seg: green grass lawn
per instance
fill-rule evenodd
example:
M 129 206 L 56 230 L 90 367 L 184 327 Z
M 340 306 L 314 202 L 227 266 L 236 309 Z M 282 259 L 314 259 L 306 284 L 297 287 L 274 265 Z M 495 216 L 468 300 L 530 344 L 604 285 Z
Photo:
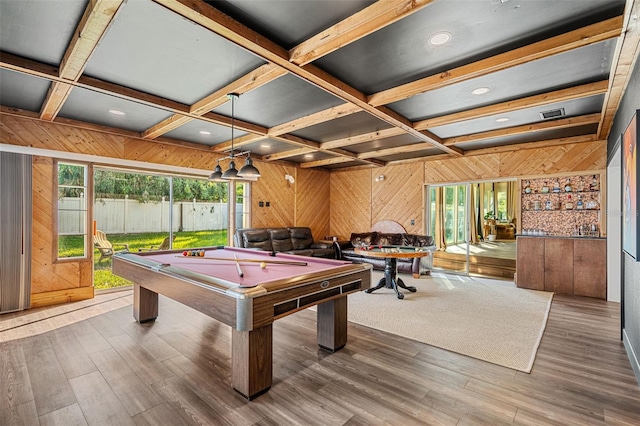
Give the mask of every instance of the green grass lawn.
M 176 232 L 172 248 L 191 248 L 223 245 L 227 245 L 227 230 Z M 139 234 L 111 234 L 107 236 L 116 251 L 124 250 L 124 244 L 128 244 L 130 252 L 136 252 L 140 249 L 148 249 L 159 246 L 168 235 L 167 233 L 143 233 Z M 132 283 L 111 273 L 111 258 L 100 261 L 100 252 L 95 248 L 94 253 L 94 287 L 98 290 L 132 285 Z M 65 257 L 82 256 L 83 237 L 65 236 L 59 239 L 59 249 L 60 255 Z

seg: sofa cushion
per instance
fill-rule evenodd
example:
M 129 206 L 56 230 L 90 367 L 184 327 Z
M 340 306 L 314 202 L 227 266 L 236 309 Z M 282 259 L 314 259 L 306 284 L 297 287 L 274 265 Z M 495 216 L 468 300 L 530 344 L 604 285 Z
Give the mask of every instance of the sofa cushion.
M 404 244 L 403 234 L 395 233 L 378 233 L 374 242 L 373 241 L 373 245 L 397 245 L 399 246 Z
M 352 233 L 350 239 L 352 246 L 357 247 L 363 245 L 371 245 L 373 240 L 377 237 L 377 232 L 369 232 L 365 233 Z
M 294 251 L 295 250 L 305 250 L 310 248 L 313 243 L 313 237 L 310 228 L 306 227 L 289 227 L 290 236 Z
M 285 252 L 293 250 L 293 245 L 290 237 L 290 233 L 288 229 L 284 228 L 275 228 L 268 231 L 271 238 L 273 250 L 279 252 Z
M 408 246 L 425 247 L 434 245 L 433 237 L 431 236 L 412 234 L 403 234 L 403 245 Z
M 243 232 L 243 247 L 248 248 L 256 248 L 267 251 L 273 251 L 271 241 L 269 234 L 266 229 L 257 229 L 255 230 L 247 231 Z

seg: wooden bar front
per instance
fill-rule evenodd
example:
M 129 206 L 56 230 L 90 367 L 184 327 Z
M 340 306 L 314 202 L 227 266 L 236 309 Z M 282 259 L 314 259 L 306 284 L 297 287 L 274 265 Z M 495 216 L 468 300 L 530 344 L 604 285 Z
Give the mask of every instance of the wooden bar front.
M 522 236 L 517 236 L 517 286 L 521 288 L 550 291 L 560 294 L 570 294 L 605 299 L 607 290 L 606 271 L 606 238 L 582 237 Z

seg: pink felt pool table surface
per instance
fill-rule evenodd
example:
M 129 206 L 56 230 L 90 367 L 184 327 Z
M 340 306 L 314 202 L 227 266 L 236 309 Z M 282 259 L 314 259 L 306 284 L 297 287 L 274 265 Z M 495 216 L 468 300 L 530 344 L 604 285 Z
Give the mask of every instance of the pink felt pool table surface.
M 205 257 L 193 256 L 184 256 L 182 251 L 160 252 L 156 253 L 148 252 L 143 254 L 144 258 L 156 262 L 164 267 L 170 266 L 212 277 L 232 285 L 237 285 L 241 287 L 254 287 L 258 285 L 266 285 L 271 281 L 280 280 L 306 274 L 313 274 L 351 263 L 331 259 L 306 257 L 281 253 L 277 253 L 273 257 L 270 252 L 227 247 L 205 249 Z M 238 263 L 244 276 L 240 277 L 234 256 L 238 259 Z M 290 262 L 293 264 L 281 264 L 276 262 Z M 265 267 L 261 268 L 262 261 Z

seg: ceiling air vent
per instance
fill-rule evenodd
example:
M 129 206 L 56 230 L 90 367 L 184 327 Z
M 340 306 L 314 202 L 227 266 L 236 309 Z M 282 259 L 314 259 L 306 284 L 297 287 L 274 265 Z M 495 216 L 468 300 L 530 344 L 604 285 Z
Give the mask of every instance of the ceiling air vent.
M 565 114 L 564 108 L 560 108 L 558 109 L 550 110 L 548 111 L 540 112 L 540 115 L 542 119 L 548 119 L 561 117 L 566 115 Z

